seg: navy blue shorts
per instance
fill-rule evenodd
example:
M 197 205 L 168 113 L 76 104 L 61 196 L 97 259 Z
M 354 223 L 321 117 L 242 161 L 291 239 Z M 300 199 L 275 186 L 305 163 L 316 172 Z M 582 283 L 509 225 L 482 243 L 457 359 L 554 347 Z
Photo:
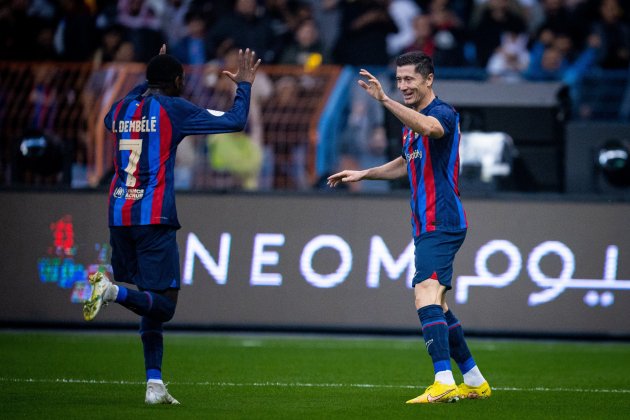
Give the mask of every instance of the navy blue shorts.
M 147 225 L 145 226 L 110 227 L 110 243 L 112 247 L 112 253 L 111 262 L 115 280 L 119 282 L 124 282 L 134 284 L 142 290 L 161 291 L 171 288 L 180 289 L 180 267 L 178 246 L 176 240 L 176 229 L 170 226 L 160 225 Z
M 415 267 L 416 271 L 412 283 L 413 286 L 427 279 L 432 278 L 436 280 L 448 290 L 452 288 L 453 263 L 455 255 L 463 243 L 466 236 L 467 229 L 456 231 L 435 231 L 424 233 L 414 240 L 415 248 Z

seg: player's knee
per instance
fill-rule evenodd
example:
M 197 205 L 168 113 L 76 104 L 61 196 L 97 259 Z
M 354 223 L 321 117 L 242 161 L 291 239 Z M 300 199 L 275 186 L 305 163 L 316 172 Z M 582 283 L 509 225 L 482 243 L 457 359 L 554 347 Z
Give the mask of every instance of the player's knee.
M 436 280 L 430 278 L 416 284 L 414 287 L 415 307 L 419 309 L 425 306 L 432 305 L 442 305 L 442 298 L 444 291 L 444 287 L 439 284 Z
M 161 294 L 154 293 L 154 303 L 151 309 L 150 314 L 151 317 L 163 323 L 170 321 L 173 317 L 175 312 L 176 306 L 176 302 L 170 298 Z
M 168 302 L 165 303 L 162 322 L 166 322 L 170 321 L 173 317 L 175 312 L 176 304 L 175 302 L 168 298 L 164 297 L 164 300 Z
M 417 293 L 415 296 L 414 302 L 416 310 L 420 309 L 421 307 L 426 306 L 423 304 L 423 300 Z

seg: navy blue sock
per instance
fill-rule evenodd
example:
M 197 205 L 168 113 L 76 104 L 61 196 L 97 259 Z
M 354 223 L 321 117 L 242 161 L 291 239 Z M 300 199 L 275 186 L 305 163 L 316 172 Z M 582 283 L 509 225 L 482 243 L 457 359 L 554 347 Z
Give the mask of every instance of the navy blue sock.
M 448 329 L 444 314 L 440 305 L 427 305 L 417 310 L 422 327 L 422 330 L 427 350 L 432 359 L 435 374 L 441 371 L 451 370 L 448 340 Z
M 149 317 L 143 316 L 141 320 L 140 329 L 140 334 L 143 345 L 146 375 L 147 381 L 151 379 L 162 379 L 161 373 L 163 353 L 163 333 L 162 322 L 156 320 Z
M 453 314 L 450 309 L 444 314 L 448 325 L 449 335 L 449 348 L 451 357 L 456 361 L 462 374 L 466 373 L 476 365 L 474 360 L 465 340 L 462 327 L 460 322 Z
M 116 302 L 120 304 L 141 316 L 149 316 L 161 322 L 168 322 L 173 316 L 175 311 L 176 303 L 169 298 L 159 293 L 148 291 L 138 291 L 119 286 L 119 293 Z

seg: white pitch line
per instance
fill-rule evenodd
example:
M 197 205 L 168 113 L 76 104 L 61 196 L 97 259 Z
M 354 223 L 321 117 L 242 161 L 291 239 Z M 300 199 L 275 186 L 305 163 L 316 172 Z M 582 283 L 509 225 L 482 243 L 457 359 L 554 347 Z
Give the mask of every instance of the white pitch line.
M 234 387 L 260 387 L 333 388 L 373 388 L 406 389 L 423 389 L 423 386 L 413 385 L 360 384 L 324 383 L 296 383 L 274 382 L 256 382 L 246 383 L 224 382 L 169 382 L 168 385 L 195 386 Z M 136 381 L 112 380 L 79 379 L 67 378 L 46 379 L 44 378 L 12 378 L 0 377 L 0 382 L 11 383 L 43 383 L 94 384 L 117 385 L 144 385 L 146 382 Z M 566 388 L 560 387 L 556 388 L 544 387 L 523 388 L 515 387 L 493 387 L 492 389 L 497 391 L 518 392 L 567 392 L 590 393 L 611 393 L 630 394 L 630 389 L 600 389 Z

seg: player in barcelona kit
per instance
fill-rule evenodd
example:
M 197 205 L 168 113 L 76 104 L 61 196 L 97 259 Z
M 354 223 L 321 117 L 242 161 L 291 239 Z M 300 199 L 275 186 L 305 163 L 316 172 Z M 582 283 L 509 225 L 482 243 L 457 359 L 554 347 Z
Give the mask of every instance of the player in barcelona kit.
M 179 97 L 184 84 L 184 71 L 180 61 L 167 54 L 165 44 L 159 54 L 150 60 L 146 69 L 146 82 L 135 88 L 121 100 L 115 103 L 105 118 L 105 125 L 114 135 L 114 173 L 109 192 L 109 223 L 112 252 L 111 262 L 115 281 L 134 284 L 138 290 L 114 284 L 101 271 L 89 277 L 92 288 L 91 298 L 84 304 L 83 311 L 86 320 L 91 321 L 105 304 L 115 302 L 141 316 L 140 333 L 143 346 L 147 383 L 145 398 L 146 404 L 180 404 L 168 392 L 162 380 L 163 324 L 174 316 L 180 285 L 179 255 L 175 232 L 180 228 L 175 205 L 174 182 L 174 168 L 177 145 L 188 135 L 234 132 L 241 131 L 246 123 L 249 110 L 251 87 L 260 63 L 252 50 L 240 51 L 238 68 L 235 74 L 224 70 L 223 74 L 237 84 L 236 96 L 232 108 L 225 112 L 203 109 Z
M 396 61 L 396 74 L 397 86 L 404 98 L 404 105 L 389 98 L 384 92 L 378 79 L 363 69 L 359 74 L 367 79 L 358 82 L 373 98 L 379 101 L 404 124 L 401 156 L 384 165 L 363 170 L 345 170 L 328 177 L 328 183 L 332 188 L 340 183 L 374 179 L 390 180 L 407 175 L 411 186 L 412 231 L 415 247 L 415 273 L 413 281 L 415 304 L 420 321 L 427 351 L 432 359 L 435 375 L 434 383 L 421 395 L 408 401 L 409 404 L 422 403 L 451 402 L 463 398 L 489 398 L 491 389 L 476 364 L 465 341 L 461 324 L 447 305 L 445 298 L 446 292 L 451 289 L 454 257 L 466 237 L 467 222 L 458 189 L 459 155 L 459 115 L 451 106 L 437 98 L 433 90 L 434 70 L 431 58 L 423 53 L 411 52 L 399 56 Z M 456 385 L 451 369 L 450 358 L 454 359 L 463 375 L 463 383 Z

